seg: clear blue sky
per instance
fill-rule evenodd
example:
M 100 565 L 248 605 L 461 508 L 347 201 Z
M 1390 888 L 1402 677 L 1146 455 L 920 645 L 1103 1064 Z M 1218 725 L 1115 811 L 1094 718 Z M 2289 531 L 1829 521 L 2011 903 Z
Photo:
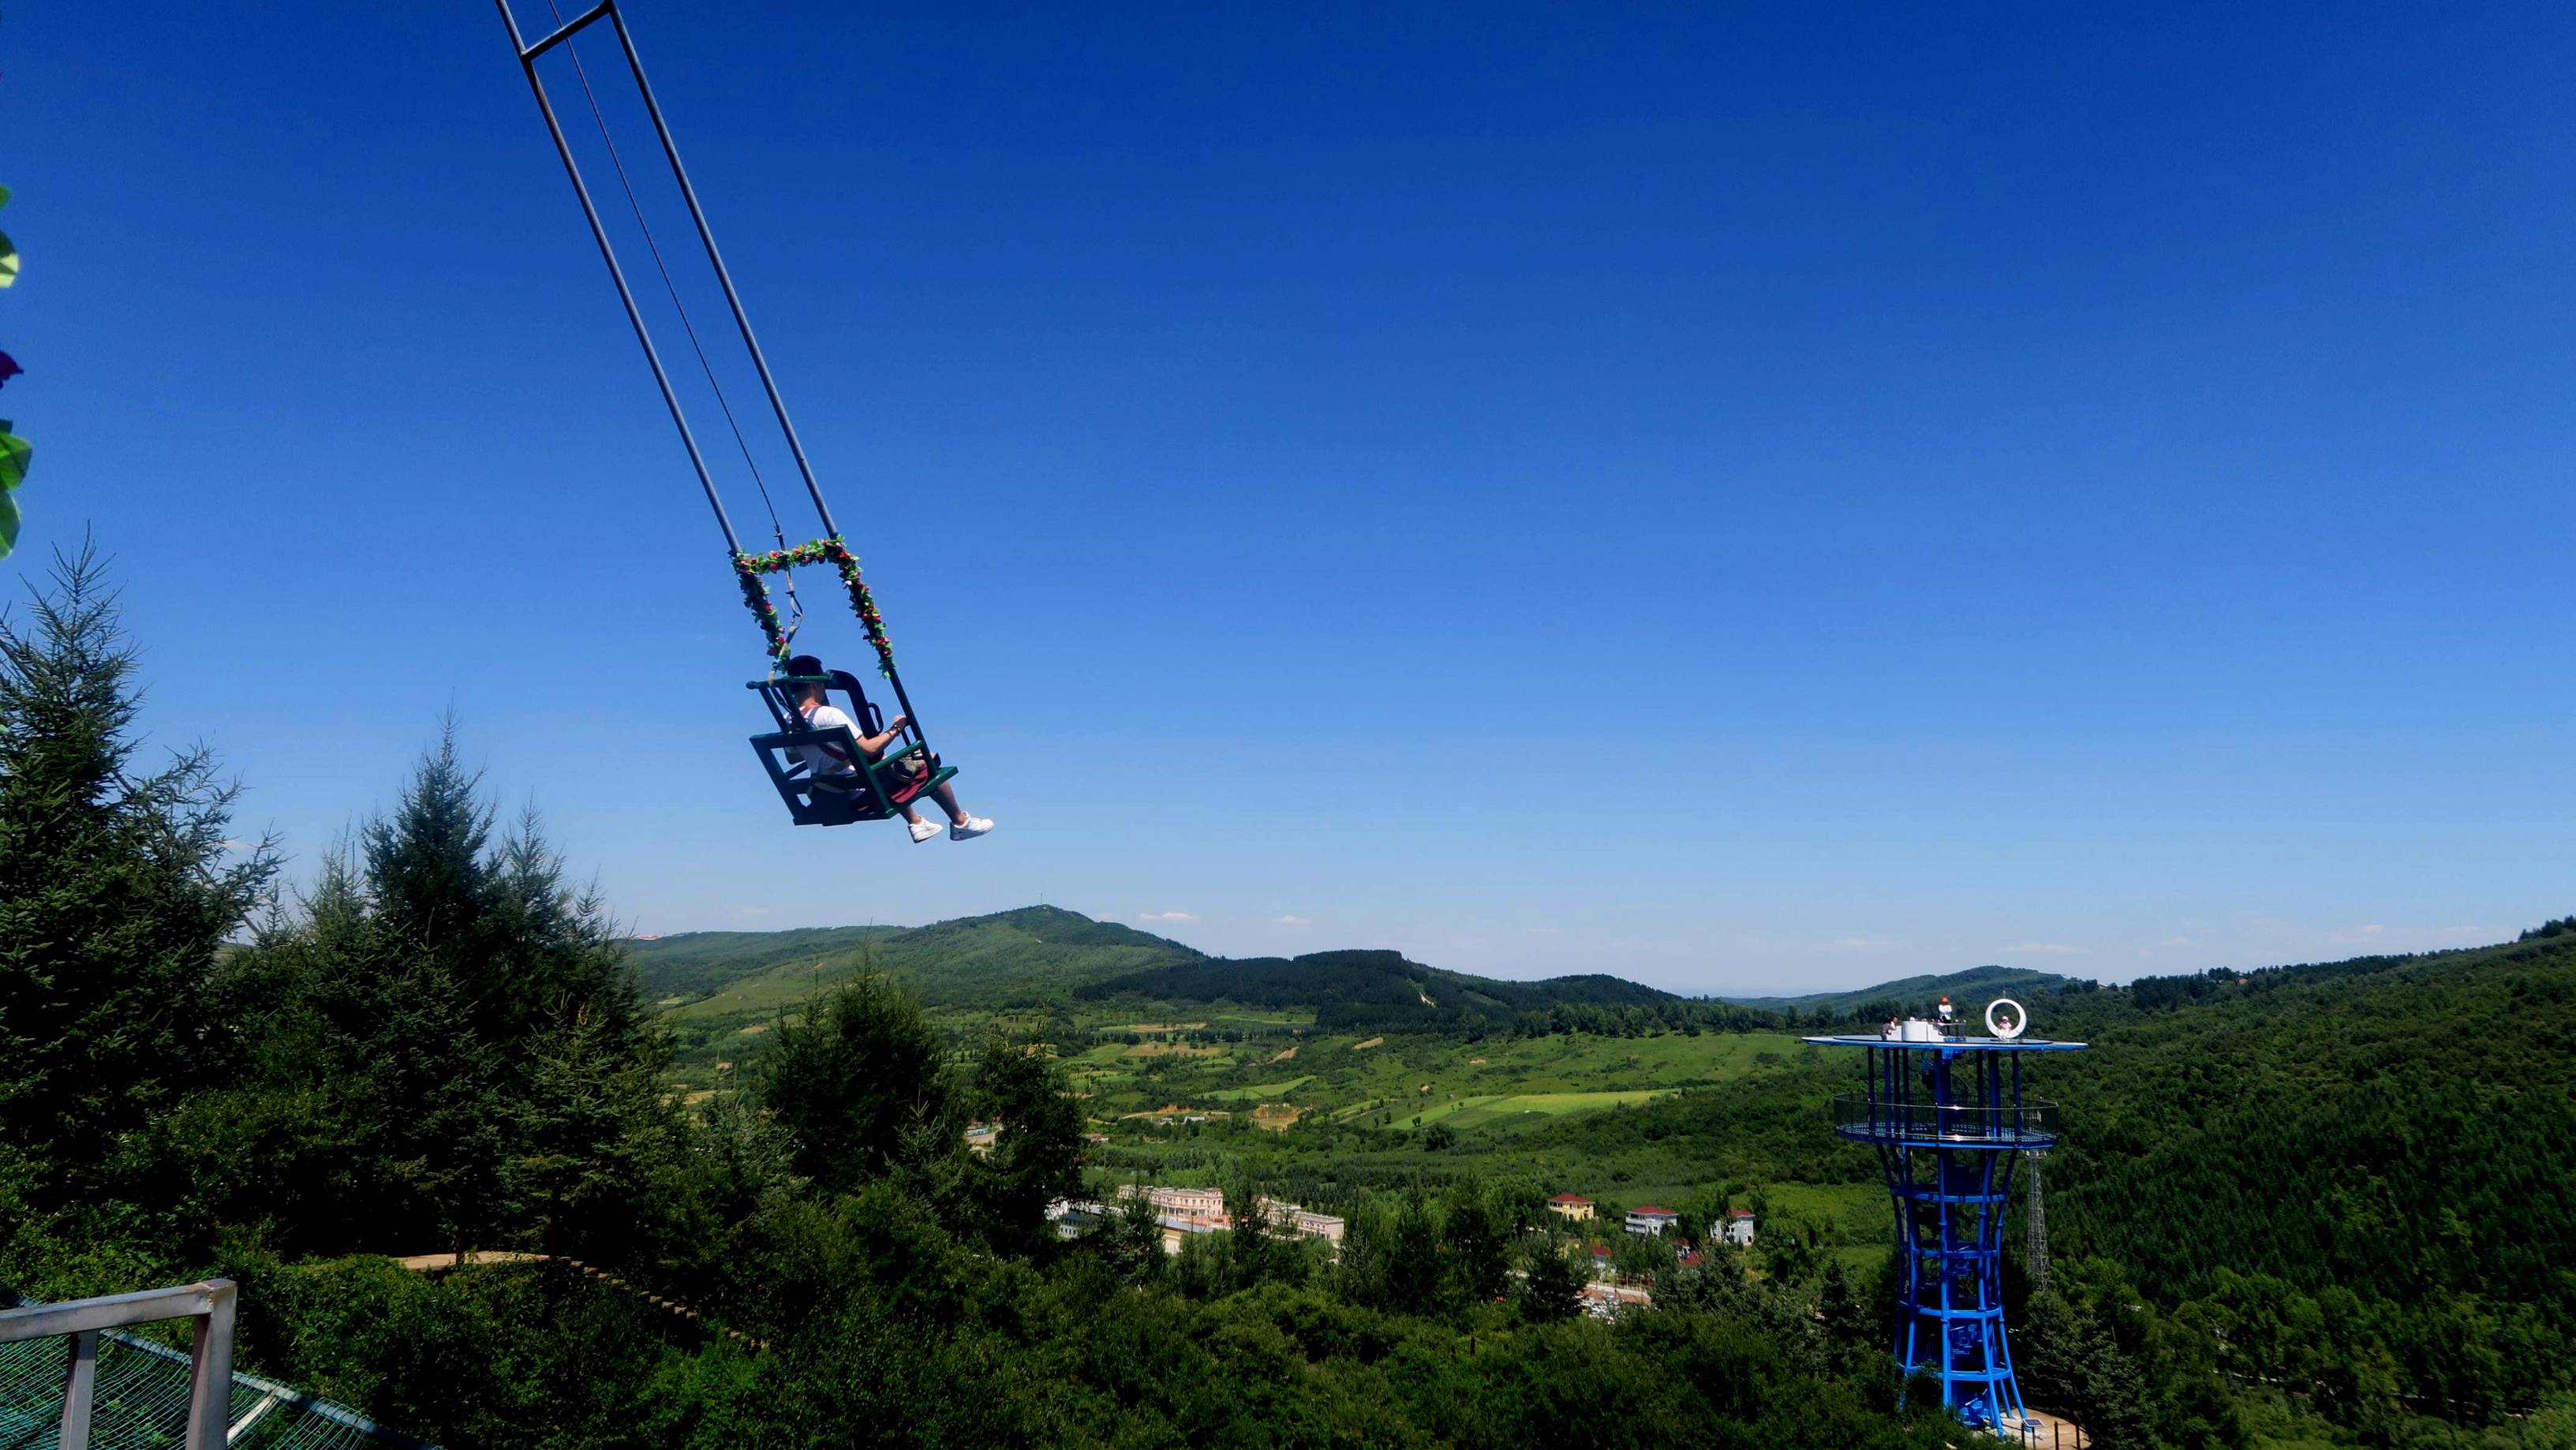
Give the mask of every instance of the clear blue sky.
M 2576 510 L 2576 18 L 2562 7 L 2036 10 L 1383 7 L 931 8 L 630 3 L 628 13 L 814 457 L 885 606 L 914 694 L 994 837 L 968 846 L 789 828 L 748 753 L 760 645 L 492 11 L 457 4 L 9 9 L 0 27 L 0 159 L 26 275 L 0 302 L 0 342 L 29 368 L 0 399 L 38 450 L 8 589 L 86 527 L 115 555 L 148 669 L 155 741 L 212 743 L 303 866 L 394 789 L 447 710 L 506 801 L 534 803 L 638 931 L 930 919 L 1044 900 L 1235 954 L 1372 944 L 1503 976 L 1600 969 L 1686 990 L 1825 988 L 1994 961 L 2107 977 L 2485 940 L 2574 909 Z M 807 638 L 855 659 L 853 626 Z

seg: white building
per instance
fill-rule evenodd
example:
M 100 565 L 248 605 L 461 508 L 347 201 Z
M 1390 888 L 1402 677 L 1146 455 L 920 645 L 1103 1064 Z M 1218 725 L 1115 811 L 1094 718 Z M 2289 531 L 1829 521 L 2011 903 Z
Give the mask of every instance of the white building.
M 1755 1240 L 1755 1219 L 1753 1213 L 1746 1209 L 1735 1209 L 1731 1210 L 1721 1232 L 1727 1242 L 1740 1246 L 1750 1246 Z
M 1231 1229 L 1232 1225 L 1222 1189 L 1161 1187 L 1129 1184 L 1119 1188 L 1118 1197 L 1125 1201 L 1141 1196 L 1153 1207 L 1165 1233 L 1166 1248 L 1177 1254 L 1182 1238 Z M 1342 1244 L 1347 1222 L 1338 1217 L 1313 1212 L 1298 1205 L 1262 1195 L 1257 1201 L 1261 1214 L 1280 1233 L 1320 1238 L 1336 1246 Z
M 1175 1214 L 1224 1217 L 1226 1209 L 1223 1190 L 1214 1188 L 1179 1188 L 1128 1184 L 1120 1187 L 1117 1194 L 1122 1200 L 1142 1195 L 1158 1211 Z
M 1652 1205 L 1644 1205 L 1631 1210 L 1627 1215 L 1625 1225 L 1628 1233 L 1643 1236 L 1660 1236 L 1677 1224 L 1679 1216 L 1677 1212 Z
M 1072 1239 L 1080 1236 L 1109 1216 L 1108 1207 L 1096 1202 L 1080 1200 L 1059 1199 L 1049 1203 L 1044 1214 L 1055 1227 L 1060 1239 Z
M 1279 1231 L 1324 1239 L 1337 1247 L 1342 1243 L 1346 1225 L 1342 1218 L 1307 1211 L 1301 1206 L 1265 1196 L 1257 1199 L 1262 1212 Z

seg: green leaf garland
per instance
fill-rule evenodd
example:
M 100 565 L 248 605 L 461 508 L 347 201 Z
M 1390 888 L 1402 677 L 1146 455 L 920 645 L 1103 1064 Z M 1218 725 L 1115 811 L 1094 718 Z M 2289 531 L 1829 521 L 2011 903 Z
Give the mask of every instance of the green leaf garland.
M 838 535 L 789 548 L 735 555 L 735 564 L 746 601 L 764 632 L 776 669 L 783 674 L 791 647 L 761 575 L 810 564 L 831 563 L 839 574 L 868 639 L 879 656 L 879 675 L 891 678 L 895 663 L 883 620 L 864 581 L 858 561 Z

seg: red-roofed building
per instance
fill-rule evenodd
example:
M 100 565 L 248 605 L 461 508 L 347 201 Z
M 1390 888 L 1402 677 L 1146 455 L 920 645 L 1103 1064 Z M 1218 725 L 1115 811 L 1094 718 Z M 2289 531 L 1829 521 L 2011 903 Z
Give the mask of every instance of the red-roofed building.
M 1643 1205 L 1631 1210 L 1627 1215 L 1625 1227 L 1629 1233 L 1644 1236 L 1660 1236 L 1678 1222 L 1679 1213 L 1653 1205 Z
M 1753 1243 L 1755 1235 L 1755 1219 L 1751 1211 L 1746 1209 L 1731 1210 L 1721 1233 L 1727 1242 L 1740 1246 L 1748 1246 Z
M 1551 1212 L 1571 1221 L 1589 1221 L 1595 1217 L 1595 1206 L 1593 1201 L 1585 1197 L 1570 1193 L 1561 1193 L 1547 1199 L 1547 1206 Z

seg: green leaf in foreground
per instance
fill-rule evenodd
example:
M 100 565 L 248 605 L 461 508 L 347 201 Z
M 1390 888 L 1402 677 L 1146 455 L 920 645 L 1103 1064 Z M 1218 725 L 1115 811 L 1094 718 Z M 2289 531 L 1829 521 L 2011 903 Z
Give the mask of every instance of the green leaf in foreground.
M 0 288 L 5 288 L 14 284 L 19 271 L 19 261 L 17 252 L 5 233 L 0 233 Z
M 0 489 L 0 558 L 6 558 L 13 550 L 19 532 L 20 518 L 13 499 L 7 491 Z
M 13 490 L 22 482 L 31 459 L 31 444 L 7 431 L 10 425 L 4 420 L 0 420 L 0 490 Z

